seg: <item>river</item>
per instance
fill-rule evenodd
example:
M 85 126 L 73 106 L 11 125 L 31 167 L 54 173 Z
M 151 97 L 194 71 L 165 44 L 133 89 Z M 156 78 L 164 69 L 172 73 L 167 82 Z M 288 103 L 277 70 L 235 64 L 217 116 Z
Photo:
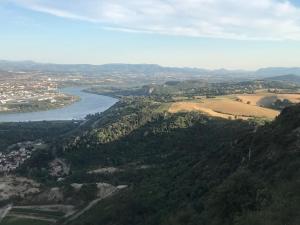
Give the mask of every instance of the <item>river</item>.
M 22 113 L 14 113 L 0 114 L 0 122 L 16 122 L 39 121 L 43 121 L 66 120 L 80 120 L 84 119 L 86 115 L 90 114 L 94 114 L 98 112 L 102 112 L 106 110 L 118 101 L 117 99 L 106 96 L 89 93 L 83 92 L 83 87 L 67 87 L 69 88 L 64 88 L 60 90 L 61 92 L 72 95 L 80 97 L 80 100 L 70 105 L 68 105 L 62 108 L 45 111 L 30 112 Z

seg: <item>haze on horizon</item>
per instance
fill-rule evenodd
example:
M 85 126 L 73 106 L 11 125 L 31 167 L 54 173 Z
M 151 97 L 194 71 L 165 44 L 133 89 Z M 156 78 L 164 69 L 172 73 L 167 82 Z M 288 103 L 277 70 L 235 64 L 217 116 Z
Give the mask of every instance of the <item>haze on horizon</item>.
M 38 62 L 103 64 L 108 63 L 152 63 L 166 66 L 191 67 L 198 67 L 212 69 L 220 68 L 253 70 L 258 68 L 271 66 L 280 67 L 299 67 L 300 49 L 300 0 L 237 0 L 168 0 L 133 0 L 129 1 L 115 0 L 64 0 L 1 0 L 0 5 L 0 58 L 10 60 L 33 60 Z

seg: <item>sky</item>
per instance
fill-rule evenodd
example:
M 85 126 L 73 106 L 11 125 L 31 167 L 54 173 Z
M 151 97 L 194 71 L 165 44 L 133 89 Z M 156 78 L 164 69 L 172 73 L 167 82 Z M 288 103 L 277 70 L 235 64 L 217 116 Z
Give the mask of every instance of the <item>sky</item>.
M 190 67 L 198 67 L 212 69 L 224 68 L 231 69 L 246 69 L 251 70 L 263 67 L 300 67 L 300 0 L 132 0 L 0 0 L 0 59 L 15 60 L 33 60 L 38 62 L 103 64 L 108 63 L 152 63 L 167 66 Z

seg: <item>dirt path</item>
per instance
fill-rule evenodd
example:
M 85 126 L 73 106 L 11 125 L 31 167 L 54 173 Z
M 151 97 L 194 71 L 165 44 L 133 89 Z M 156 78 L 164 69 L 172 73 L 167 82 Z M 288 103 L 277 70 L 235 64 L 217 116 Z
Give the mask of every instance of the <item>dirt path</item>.
M 0 224 L 1 222 L 10 211 L 11 210 L 13 205 L 11 204 L 8 205 L 0 209 Z
M 31 215 L 27 215 L 12 213 L 11 212 L 9 216 L 20 218 L 32 219 L 37 220 L 47 221 L 50 222 L 54 223 L 58 220 L 54 219 L 48 218 L 36 216 Z
M 15 206 L 12 208 L 19 209 L 34 209 L 38 210 L 53 211 L 60 211 L 65 213 L 64 217 L 67 217 L 71 215 L 75 212 L 74 206 L 72 205 L 55 204 L 53 205 L 38 205 L 20 206 Z
M 114 190 L 108 193 L 104 196 L 100 198 L 98 198 L 92 201 L 84 208 L 79 211 L 73 215 L 67 220 L 62 224 L 66 224 L 71 221 L 76 219 L 90 209 L 94 206 L 99 202 L 104 199 L 110 196 L 116 192 L 117 191 L 119 190 Z

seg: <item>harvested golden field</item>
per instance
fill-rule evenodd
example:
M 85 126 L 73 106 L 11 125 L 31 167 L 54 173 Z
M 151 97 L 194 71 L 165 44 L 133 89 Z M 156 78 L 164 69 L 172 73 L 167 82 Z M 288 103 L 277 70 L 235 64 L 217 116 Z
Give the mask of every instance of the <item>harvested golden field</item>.
M 218 117 L 227 119 L 232 118 L 232 115 L 225 114 L 223 113 L 217 112 L 209 108 L 207 108 L 203 106 L 199 103 L 191 102 L 176 102 L 171 105 L 168 111 L 172 113 L 183 112 L 188 112 L 197 111 L 202 112 L 206 114 L 214 117 Z M 248 119 L 248 117 L 239 117 L 239 119 Z
M 254 94 L 252 95 L 241 95 L 237 96 L 237 100 L 238 99 L 243 103 L 247 103 L 245 104 L 250 103 L 251 105 L 255 105 L 255 106 L 259 105 L 259 101 L 267 95 L 262 95 Z
M 250 105 L 254 105 L 259 106 L 264 103 L 262 102 L 269 101 L 274 101 L 277 99 L 283 100 L 286 99 L 292 102 L 293 103 L 299 103 L 300 101 L 300 94 L 277 94 L 265 92 L 258 92 L 260 93 L 253 94 L 249 94 L 239 95 L 235 97 L 240 100 L 243 103 L 249 103 Z
M 254 117 L 272 119 L 276 117 L 279 113 L 279 111 L 274 110 L 261 107 L 255 105 L 247 104 L 229 98 L 223 97 L 222 98 L 210 99 L 205 99 L 200 102 L 178 102 L 171 104 L 170 109 L 169 107 L 169 112 L 174 113 L 182 111 L 199 111 L 215 117 L 238 119 L 246 119 Z
M 299 103 L 300 101 L 300 94 L 278 94 L 277 96 L 280 100 L 287 99 L 292 102 L 295 103 Z

